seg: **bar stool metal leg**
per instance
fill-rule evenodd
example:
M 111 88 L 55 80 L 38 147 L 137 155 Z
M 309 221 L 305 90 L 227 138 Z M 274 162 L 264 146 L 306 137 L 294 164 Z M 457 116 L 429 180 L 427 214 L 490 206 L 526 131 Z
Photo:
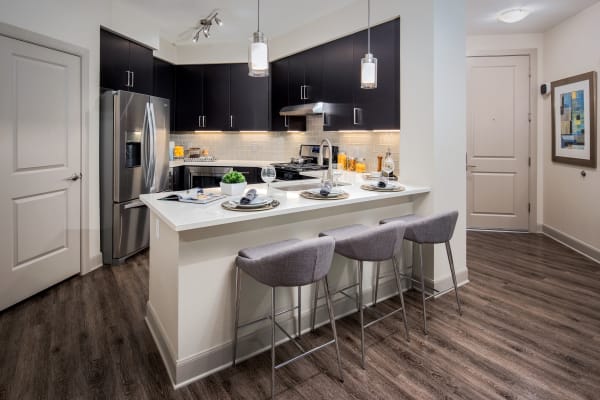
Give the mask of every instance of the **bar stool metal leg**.
M 358 284 L 356 287 L 356 296 L 355 298 L 357 310 L 360 310 L 360 307 L 361 301 L 359 297 L 362 295 L 362 289 Z M 358 283 L 362 282 L 362 277 L 360 274 L 360 267 L 362 264 L 359 260 L 359 268 L 356 269 L 356 282 Z
M 319 282 L 318 280 L 315 284 L 314 298 L 311 319 L 312 317 L 311 326 L 311 330 L 313 333 L 315 329 L 316 317 L 317 304 L 318 298 Z
M 324 277 L 324 288 L 327 306 L 333 334 L 335 342 L 335 346 L 336 352 L 339 371 L 340 381 L 342 382 L 344 381 L 342 369 L 341 358 L 339 349 L 337 332 L 336 328 L 335 319 L 333 312 L 333 308 L 331 302 L 327 277 Z
M 272 334 L 271 341 L 271 399 L 275 399 L 275 367 L 276 363 L 275 358 L 275 326 L 276 328 L 275 319 L 275 287 L 273 287 L 271 293 L 271 315 L 272 329 L 271 336 Z
M 423 246 L 420 242 L 418 245 L 419 251 L 419 262 L 421 286 L 422 301 L 423 313 L 423 320 L 424 334 L 427 335 L 428 333 L 427 321 L 426 312 L 426 303 L 425 284 L 424 280 L 425 280 L 424 272 L 423 259 Z
M 358 274 L 359 292 L 358 297 L 360 318 L 361 334 L 361 367 L 365 370 L 364 352 L 365 354 L 364 345 L 364 328 L 365 330 L 364 324 L 363 301 L 363 262 L 359 260 Z
M 301 286 L 299 286 L 298 289 L 298 323 L 297 321 L 298 327 L 298 337 L 300 340 L 301 336 L 301 292 Z
M 455 272 L 453 258 L 451 250 L 450 243 L 445 241 L 445 245 L 448 258 L 454 287 L 457 304 L 459 313 L 459 315 L 463 315 L 462 314 L 461 304 L 459 299 L 457 282 Z
M 376 306 L 378 297 L 378 291 L 380 272 L 380 262 L 377 262 L 376 267 L 376 275 L 375 284 L 374 295 L 373 306 Z
M 236 287 L 235 292 L 235 323 L 234 327 L 233 350 L 233 362 L 232 364 L 235 368 L 236 362 L 237 347 L 238 335 L 239 318 L 240 302 L 241 278 L 241 272 L 238 266 L 236 264 L 235 269 L 235 282 Z
M 402 285 L 400 277 L 400 268 L 397 262 L 396 257 L 392 258 L 393 263 L 393 267 L 395 275 L 397 285 L 402 309 L 402 316 L 404 324 L 406 336 L 407 341 L 410 341 L 406 312 L 404 300 L 403 296 Z

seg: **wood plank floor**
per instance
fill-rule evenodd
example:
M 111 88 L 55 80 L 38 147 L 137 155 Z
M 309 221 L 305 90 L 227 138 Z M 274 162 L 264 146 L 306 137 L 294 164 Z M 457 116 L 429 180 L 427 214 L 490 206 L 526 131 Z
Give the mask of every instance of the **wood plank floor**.
M 359 330 L 356 314 L 338 321 L 345 377 L 344 384 L 337 380 L 333 346 L 277 372 L 277 393 L 281 399 L 600 399 L 600 266 L 542 235 L 469 232 L 468 237 L 468 263 L 471 282 L 460 291 L 465 315 L 458 317 L 452 293 L 429 303 L 430 333 L 427 338 L 422 334 L 419 298 L 415 293 L 407 296 L 411 343 L 405 341 L 400 319 L 394 317 L 367 329 L 366 371 L 359 368 Z M 269 397 L 270 358 L 266 353 L 176 391 L 172 389 L 161 359 L 143 320 L 147 295 L 148 272 L 146 255 L 139 255 L 123 266 L 102 268 L 84 277 L 75 277 L 0 313 L 0 399 L 259 399 Z M 305 343 L 317 343 L 330 336 L 330 328 L 323 328 L 302 338 Z M 294 346 L 288 344 L 278 347 L 280 357 L 294 355 Z M 383 311 L 397 305 L 394 299 L 378 305 Z

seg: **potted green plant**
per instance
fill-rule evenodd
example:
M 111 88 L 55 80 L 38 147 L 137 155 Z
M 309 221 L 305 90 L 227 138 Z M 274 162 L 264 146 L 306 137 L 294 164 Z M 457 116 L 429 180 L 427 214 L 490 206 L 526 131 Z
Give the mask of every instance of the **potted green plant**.
M 221 192 L 228 195 L 241 195 L 244 191 L 246 187 L 247 183 L 245 178 L 243 174 L 237 171 L 231 170 L 222 177 L 220 184 Z

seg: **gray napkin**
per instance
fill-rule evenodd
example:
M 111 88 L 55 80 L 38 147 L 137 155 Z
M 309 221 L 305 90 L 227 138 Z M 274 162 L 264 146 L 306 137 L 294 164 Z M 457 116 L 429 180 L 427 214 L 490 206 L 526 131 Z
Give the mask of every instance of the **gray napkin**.
M 329 195 L 332 189 L 332 186 L 330 182 L 328 181 L 324 181 L 321 186 L 320 193 L 320 195 L 325 197 Z
M 249 189 L 246 193 L 240 200 L 240 204 L 245 205 L 250 204 L 257 196 L 257 194 L 256 189 Z

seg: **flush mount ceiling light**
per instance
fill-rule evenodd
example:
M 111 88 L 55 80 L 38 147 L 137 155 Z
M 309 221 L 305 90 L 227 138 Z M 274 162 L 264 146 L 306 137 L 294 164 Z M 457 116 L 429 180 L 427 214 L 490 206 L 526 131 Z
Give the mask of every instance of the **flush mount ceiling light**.
M 368 47 L 367 52 L 361 60 L 361 89 L 373 89 L 377 88 L 377 59 L 373 57 L 370 47 L 370 0 L 368 2 L 368 28 L 367 32 L 368 38 Z
M 192 40 L 194 43 L 198 42 L 201 34 L 206 38 L 210 38 L 210 30 L 214 23 L 215 24 L 222 27 L 223 22 L 218 16 L 218 9 L 214 9 L 206 18 L 201 19 L 195 27 L 191 28 L 191 32 L 193 33 Z
M 512 9 L 506 10 L 498 14 L 497 19 L 502 22 L 507 23 L 515 23 L 520 21 L 526 18 L 530 14 L 529 10 L 521 8 L 516 8 Z
M 263 34 L 260 30 L 260 0 L 258 0 L 257 19 L 257 31 L 252 34 L 248 50 L 248 63 L 249 71 L 248 75 L 252 77 L 267 77 L 269 74 L 268 51 L 268 47 Z

